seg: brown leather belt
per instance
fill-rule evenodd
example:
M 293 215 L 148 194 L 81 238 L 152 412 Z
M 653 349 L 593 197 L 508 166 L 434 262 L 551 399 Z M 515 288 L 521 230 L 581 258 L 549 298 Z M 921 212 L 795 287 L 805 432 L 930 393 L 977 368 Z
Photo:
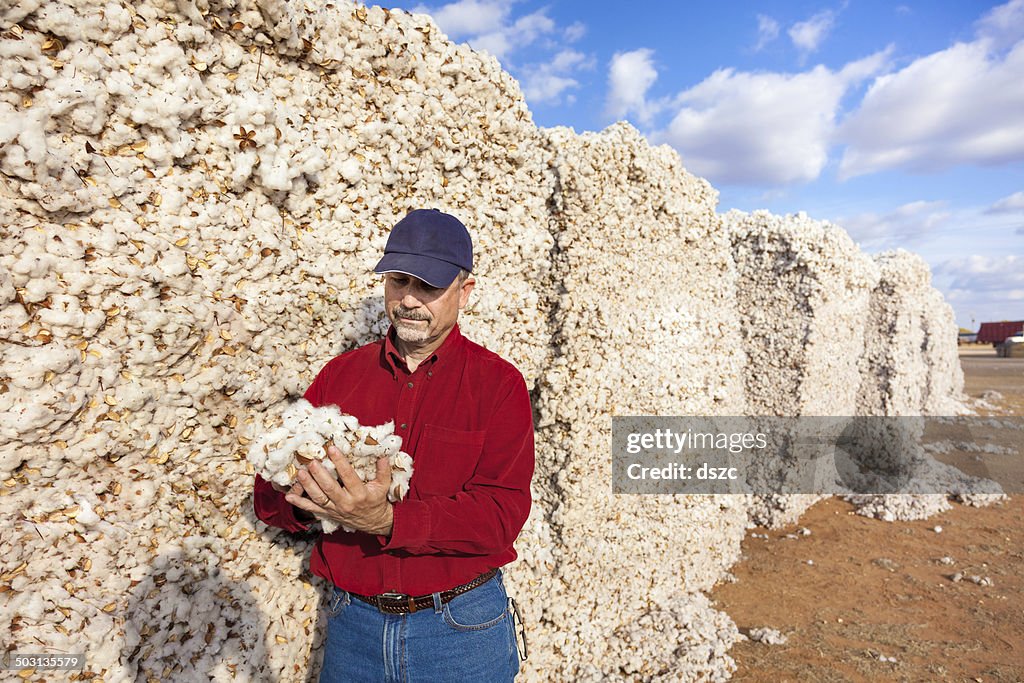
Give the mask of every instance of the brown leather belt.
M 397 593 L 386 593 L 374 596 L 366 596 L 350 593 L 351 597 L 375 606 L 381 613 L 398 615 L 414 613 L 419 610 L 434 608 L 433 594 L 413 596 Z M 465 593 L 485 583 L 496 575 L 498 569 L 492 569 L 469 582 L 440 593 L 440 600 L 443 605 L 461 594 Z

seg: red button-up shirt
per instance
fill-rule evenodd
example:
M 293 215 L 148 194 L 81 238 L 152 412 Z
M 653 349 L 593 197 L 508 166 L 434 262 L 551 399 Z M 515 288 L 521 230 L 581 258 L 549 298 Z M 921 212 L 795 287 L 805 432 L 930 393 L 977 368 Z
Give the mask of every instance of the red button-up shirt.
M 393 327 L 384 339 L 344 353 L 328 362 L 304 394 L 313 406 L 335 404 L 367 426 L 394 420 L 395 432 L 403 438 L 402 449 L 413 457 L 413 472 L 407 497 L 395 504 L 391 537 L 341 530 L 319 538 L 311 559 L 311 571 L 349 592 L 366 595 L 394 592 L 419 595 L 446 590 L 517 558 L 512 544 L 526 521 L 531 506 L 530 483 L 534 468 L 534 439 L 531 404 L 523 376 L 512 364 L 462 336 L 457 324 L 439 348 L 411 374 L 393 343 Z M 256 475 L 254 495 L 255 514 L 266 523 L 290 531 L 304 531 L 312 524 L 297 520 L 294 507 L 266 481 Z

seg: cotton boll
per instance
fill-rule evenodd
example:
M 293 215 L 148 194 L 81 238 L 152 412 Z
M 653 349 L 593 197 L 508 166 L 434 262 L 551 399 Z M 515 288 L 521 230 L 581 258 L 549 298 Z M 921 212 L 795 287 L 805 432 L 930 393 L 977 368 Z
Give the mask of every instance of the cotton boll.
M 286 191 L 291 189 L 293 180 L 301 173 L 301 168 L 293 165 L 292 157 L 293 153 L 289 146 L 285 145 L 279 148 L 271 146 L 261 154 L 261 162 L 259 170 L 261 184 L 269 190 Z
M 5 23 L 12 24 L 19 23 L 26 17 L 32 14 L 42 5 L 44 0 L 21 0 L 20 2 L 0 8 L 0 17 Z
M 85 322 L 85 315 L 80 306 L 78 298 L 69 295 L 55 294 L 51 298 L 51 304 L 49 308 L 41 309 L 38 313 L 40 320 L 49 327 L 61 326 L 82 328 Z
M 160 263 L 160 269 L 166 278 L 177 278 L 189 272 L 185 252 L 176 250 L 165 252 L 162 256 Z
M 353 456 L 357 458 L 368 459 L 377 456 L 383 455 L 383 449 L 380 444 L 368 433 L 360 439 L 353 445 Z
M 411 473 L 413 465 L 413 459 L 409 454 L 403 451 L 399 451 L 391 457 L 392 467 L 398 470 L 407 471 Z
M 45 106 L 22 113 L 20 117 L 21 121 L 17 126 L 20 131 L 16 137 L 23 152 L 23 158 L 27 161 L 37 165 L 43 164 L 48 149 L 45 133 L 45 123 L 49 116 L 49 111 Z
M 14 332 L 28 321 L 28 317 L 24 307 L 20 304 L 13 304 L 0 308 L 0 335 L 10 338 Z
M 10 379 L 12 385 L 28 391 L 40 388 L 48 377 L 63 373 L 80 364 L 78 350 L 59 346 L 54 343 L 38 348 L 16 346 L 8 347 L 0 358 L 0 372 Z
M 394 429 L 394 421 L 392 420 L 377 426 L 372 426 L 367 429 L 367 434 L 372 438 L 379 443 L 387 436 L 393 433 Z
M 323 457 L 323 447 L 324 443 L 323 438 L 318 432 L 311 434 L 299 434 L 290 439 L 287 447 L 299 462 L 319 459 Z
M 36 621 L 40 620 L 46 608 L 46 601 L 37 593 L 29 591 L 17 593 L 10 603 L 8 608 L 11 613 L 19 615 L 24 618 Z
M 25 286 L 24 300 L 31 302 L 40 302 L 46 299 L 49 294 L 55 291 L 55 285 L 52 280 L 40 279 L 31 279 Z M 48 263 L 39 263 L 37 267 L 49 269 L 53 265 L 53 260 Z
M 353 433 L 347 429 L 331 433 L 330 439 L 334 445 L 343 455 L 348 456 L 353 453 L 353 442 L 349 440 L 353 438 Z
M 412 460 L 407 454 L 399 452 L 403 440 L 393 433 L 394 421 L 371 427 L 361 426 L 353 416 L 344 414 L 334 405 L 316 408 L 303 398 L 289 405 L 280 415 L 280 426 L 257 438 L 248 451 L 247 459 L 263 478 L 283 486 L 289 486 L 295 482 L 298 471 L 316 458 L 331 475 L 337 476 L 336 470 L 324 447 L 331 440 L 349 461 L 360 478 L 365 482 L 376 477 L 376 459 L 387 455 L 387 448 L 393 448 L 396 454 L 393 459 L 393 483 L 388 495 L 402 497 L 408 490 L 408 481 L 412 473 Z M 372 434 L 383 440 L 379 444 Z
M 339 170 L 342 176 L 350 185 L 354 185 L 359 182 L 362 177 L 362 169 L 358 160 L 354 158 L 348 158 L 342 165 Z
M 123 495 L 132 509 L 143 512 L 152 504 L 155 498 L 157 487 L 152 481 L 146 480 L 137 480 L 124 483 L 123 488 Z
M 343 414 L 337 406 L 333 405 L 328 405 L 320 408 L 317 413 L 319 425 L 324 430 L 332 431 L 347 430 L 358 426 L 358 421 L 352 416 Z
M 53 284 L 43 280 L 56 264 L 58 259 L 39 248 L 25 250 L 22 254 L 10 267 L 10 273 L 27 276 L 24 287 L 31 288 L 27 293 L 27 301 L 34 302 L 43 301 Z
M 286 470 L 282 470 L 264 478 L 271 482 L 280 486 L 287 487 L 292 485 L 296 482 L 294 476 Z
M 239 44 L 233 41 L 226 41 L 220 44 L 223 51 L 222 64 L 229 69 L 235 69 L 248 57 Z
M 331 534 L 338 530 L 339 528 L 347 532 L 353 532 L 355 530 L 330 519 L 324 518 L 320 515 L 316 515 L 321 523 L 324 534 Z
M 404 451 L 400 451 L 391 457 L 392 473 L 392 480 L 388 495 L 389 499 L 394 502 L 402 499 L 408 493 L 409 485 L 413 472 L 413 461 L 410 455 Z
M 245 181 L 251 177 L 254 167 L 259 158 L 255 153 L 242 153 L 233 158 L 234 168 L 230 178 L 233 187 L 239 190 L 243 190 Z
M 223 386 L 223 379 L 225 375 L 225 371 L 223 367 L 219 366 L 211 366 L 213 367 L 205 368 L 194 377 L 186 380 L 181 387 L 182 392 L 199 399 L 207 395 L 212 391 Z
M 402 443 L 402 437 L 394 434 L 381 437 L 380 443 L 385 455 L 392 456 L 397 455 Z
M 358 419 L 351 415 L 345 414 L 341 414 L 341 423 L 342 427 L 350 432 L 353 432 L 359 428 L 359 424 Z
M 97 515 L 90 504 L 87 501 L 81 500 L 77 502 L 80 508 L 79 513 L 75 516 L 76 521 L 86 526 L 91 526 L 99 522 L 101 518 Z

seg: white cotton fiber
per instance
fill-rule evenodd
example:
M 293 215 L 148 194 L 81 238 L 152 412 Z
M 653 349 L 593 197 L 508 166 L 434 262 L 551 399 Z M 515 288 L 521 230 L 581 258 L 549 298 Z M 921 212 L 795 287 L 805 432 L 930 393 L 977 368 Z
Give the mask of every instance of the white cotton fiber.
M 290 486 L 296 482 L 298 471 L 305 468 L 314 459 L 319 460 L 330 473 L 337 476 L 336 468 L 327 455 L 327 446 L 333 442 L 348 459 L 362 481 L 367 481 L 376 478 L 376 462 L 382 457 L 390 457 L 392 469 L 392 481 L 387 498 L 393 502 L 400 500 L 408 491 L 413 470 L 411 457 L 400 450 L 403 438 L 393 433 L 394 425 L 393 420 L 378 426 L 362 426 L 354 416 L 342 413 L 337 406 L 332 405 L 315 408 L 306 399 L 299 399 L 280 415 L 280 426 L 270 430 L 251 443 L 247 458 L 261 477 L 281 486 Z M 324 531 L 329 534 L 339 527 L 329 519 L 321 519 Z M 342 525 L 345 532 L 354 530 Z

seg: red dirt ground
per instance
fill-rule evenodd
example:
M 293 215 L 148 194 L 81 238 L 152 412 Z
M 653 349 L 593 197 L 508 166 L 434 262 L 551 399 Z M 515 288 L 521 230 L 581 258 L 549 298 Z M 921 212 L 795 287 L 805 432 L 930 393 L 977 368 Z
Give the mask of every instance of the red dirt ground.
M 888 523 L 855 515 L 852 504 L 830 498 L 809 509 L 794 528 L 751 530 L 768 538 L 748 536 L 743 545 L 744 559 L 732 569 L 738 582 L 721 584 L 711 593 L 719 608 L 730 614 L 742 631 L 761 626 L 776 628 L 789 638 L 784 646 L 742 641 L 730 651 L 738 665 L 733 681 L 1024 681 L 1024 496 L 1017 496 L 987 509 L 953 504 L 953 509 L 922 521 Z M 965 347 L 961 352 L 968 395 L 976 399 L 986 390 L 997 390 L 1003 398 L 989 398 L 990 407 L 979 411 L 987 414 L 1024 415 L 1024 359 L 998 359 L 990 347 Z M 968 579 L 953 582 L 956 574 L 989 578 L 991 585 L 980 585 Z M 794 534 L 801 526 L 811 530 L 810 535 Z

